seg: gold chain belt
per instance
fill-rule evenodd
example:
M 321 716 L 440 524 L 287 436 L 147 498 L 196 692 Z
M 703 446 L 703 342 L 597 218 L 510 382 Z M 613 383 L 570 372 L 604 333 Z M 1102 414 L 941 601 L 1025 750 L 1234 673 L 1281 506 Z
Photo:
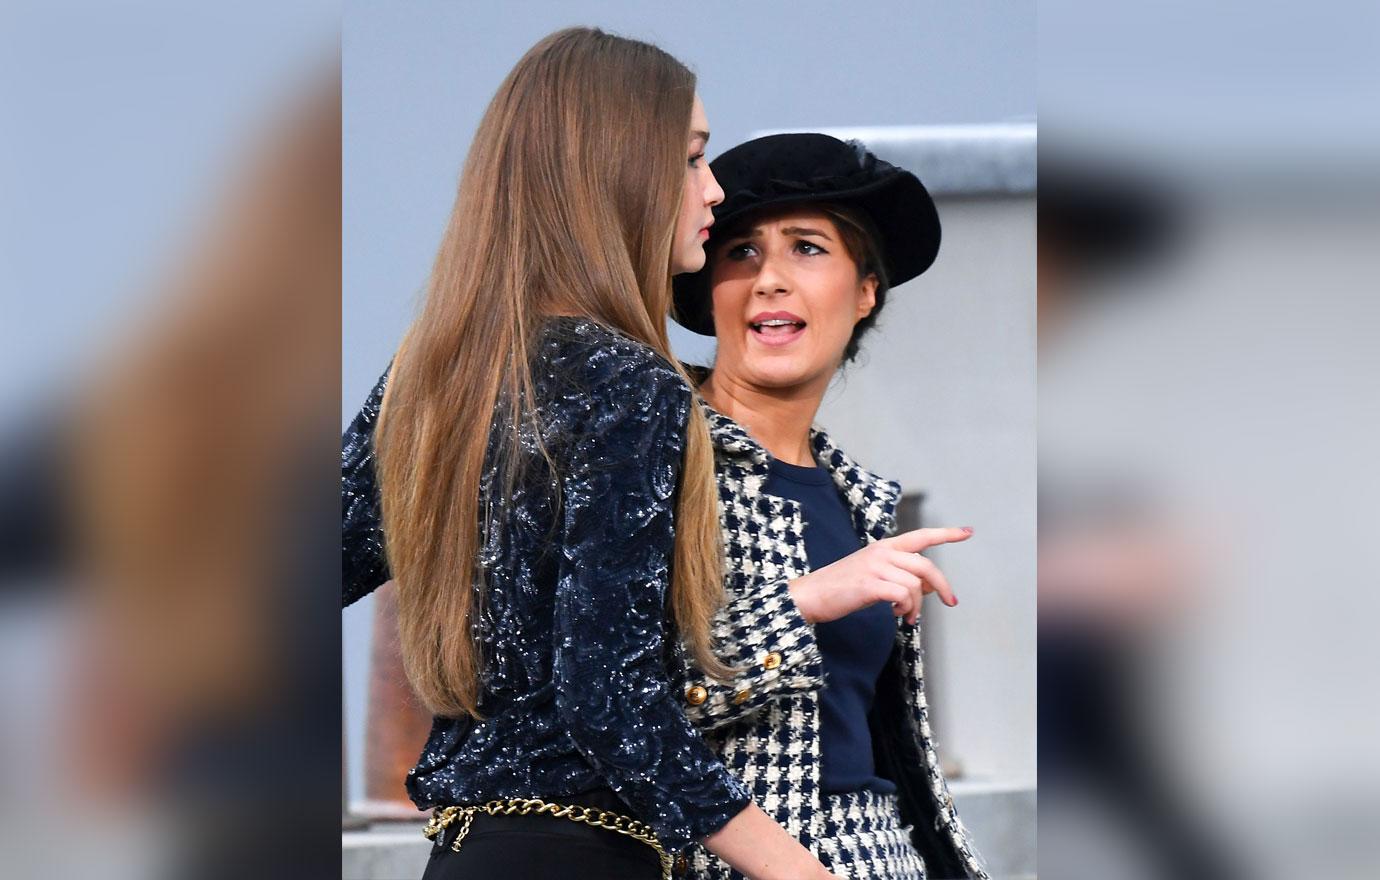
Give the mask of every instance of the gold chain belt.
M 672 858 L 665 850 L 650 827 L 643 822 L 609 811 L 578 805 L 557 805 L 535 798 L 509 798 L 492 800 L 481 805 L 440 807 L 434 811 L 423 832 L 427 838 L 434 841 L 454 822 L 461 821 L 460 829 L 451 845 L 452 851 L 459 852 L 475 815 L 481 812 L 491 816 L 512 815 L 547 814 L 619 833 L 652 847 L 660 860 L 663 880 L 671 880 Z

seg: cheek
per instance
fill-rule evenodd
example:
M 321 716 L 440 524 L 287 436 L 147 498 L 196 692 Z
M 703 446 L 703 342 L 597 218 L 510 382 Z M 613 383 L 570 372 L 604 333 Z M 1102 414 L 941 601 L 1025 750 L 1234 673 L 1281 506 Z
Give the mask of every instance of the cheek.
M 712 281 L 711 304 L 717 322 L 733 324 L 740 321 L 745 307 L 743 302 L 750 294 L 750 285 L 740 280 L 726 280 Z
M 682 203 L 679 218 L 679 225 L 683 231 L 688 231 L 688 227 L 692 224 L 698 213 L 695 200 L 696 188 L 692 177 L 688 176 L 683 189 Z
M 829 282 L 824 289 L 828 291 L 817 303 L 821 313 L 828 315 L 828 323 L 830 341 L 839 343 L 840 349 L 851 336 L 855 325 L 861 296 L 857 283 L 856 273 L 850 264 L 829 273 Z
M 741 299 L 740 295 L 737 289 L 740 285 L 730 281 L 712 281 L 711 296 L 713 310 L 716 315 L 727 315 L 737 306 Z

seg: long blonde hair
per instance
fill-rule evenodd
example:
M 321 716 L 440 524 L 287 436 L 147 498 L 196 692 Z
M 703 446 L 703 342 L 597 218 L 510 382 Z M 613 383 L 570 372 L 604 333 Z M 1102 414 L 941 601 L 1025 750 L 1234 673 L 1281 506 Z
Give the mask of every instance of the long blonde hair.
M 440 716 L 478 715 L 483 656 L 474 625 L 484 601 L 484 581 L 477 571 L 481 483 L 490 419 L 502 399 L 508 401 L 506 461 L 519 461 L 518 428 L 535 422 L 531 358 L 543 314 L 578 313 L 647 344 L 685 376 L 669 345 L 665 318 L 671 300 L 670 261 L 684 178 L 696 77 L 683 64 L 655 46 L 584 27 L 554 32 L 529 50 L 505 79 L 485 112 L 467 157 L 454 206 L 429 282 L 425 301 L 395 356 L 374 439 L 387 555 L 398 589 L 401 650 L 408 678 L 423 704 Z M 711 649 L 710 618 L 723 601 L 722 564 L 712 446 L 704 414 L 692 405 L 678 501 L 669 609 L 676 633 L 704 671 L 721 678 L 729 673 Z

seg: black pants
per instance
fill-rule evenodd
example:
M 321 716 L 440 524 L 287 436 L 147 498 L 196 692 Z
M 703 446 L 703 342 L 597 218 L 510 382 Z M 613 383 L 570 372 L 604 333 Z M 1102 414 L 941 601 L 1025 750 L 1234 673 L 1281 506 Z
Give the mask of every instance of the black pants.
M 626 880 L 658 880 L 662 875 L 659 857 L 651 846 L 614 831 L 544 814 L 496 816 L 476 814 L 458 853 L 449 848 L 461 826 L 454 822 L 436 842 L 422 880 Z M 628 809 L 609 791 L 549 799 L 564 804 L 581 804 L 628 815 Z

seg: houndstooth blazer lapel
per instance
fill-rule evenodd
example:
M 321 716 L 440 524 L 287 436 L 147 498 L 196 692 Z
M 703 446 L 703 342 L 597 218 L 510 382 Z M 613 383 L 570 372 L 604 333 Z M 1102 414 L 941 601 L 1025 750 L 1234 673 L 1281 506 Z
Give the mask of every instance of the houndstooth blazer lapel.
M 788 687 L 782 684 L 757 728 L 725 728 L 715 735 L 723 755 L 753 789 L 755 800 L 812 850 L 822 831 L 822 813 L 817 809 L 818 789 L 817 688 L 823 685 L 821 662 L 812 638 L 796 634 L 805 644 L 793 652 L 799 659 L 799 673 Z M 803 522 L 797 502 L 763 493 L 771 456 L 738 422 L 719 412 L 697 395 L 707 418 L 716 453 L 726 567 L 731 589 L 761 590 L 766 585 L 799 577 L 810 571 L 803 540 Z M 905 749 L 915 761 L 909 768 L 927 794 L 920 810 L 951 851 L 943 861 L 955 863 L 971 879 L 988 878 L 968 831 L 958 816 L 936 753 L 925 696 L 919 627 L 898 625 L 896 649 L 902 675 L 894 693 L 878 694 L 902 712 L 899 723 L 907 730 L 911 745 Z M 901 485 L 873 474 L 844 453 L 823 430 L 811 427 L 810 444 L 816 461 L 830 473 L 851 515 L 856 532 L 869 544 L 894 533 Z M 735 599 L 754 612 L 744 616 L 754 623 L 769 623 L 736 633 L 736 641 L 756 640 L 789 618 L 768 614 L 740 595 Z M 718 876 L 728 868 L 702 853 L 695 861 L 698 877 Z M 815 757 L 794 770 L 776 766 L 764 756 L 793 754 Z M 711 699 L 704 706 L 720 708 L 732 717 L 728 701 Z M 758 711 L 756 697 L 741 708 Z M 762 651 L 755 641 L 745 657 Z
M 902 491 L 899 483 L 881 478 L 861 466 L 840 449 L 822 429 L 813 426 L 810 430 L 810 444 L 816 461 L 829 472 L 849 508 L 856 531 L 870 542 L 886 537 L 894 530 L 896 510 Z M 707 417 L 720 464 L 736 464 L 743 491 L 749 496 L 761 496 L 771 456 L 738 422 L 712 408 L 703 398 L 699 398 Z

